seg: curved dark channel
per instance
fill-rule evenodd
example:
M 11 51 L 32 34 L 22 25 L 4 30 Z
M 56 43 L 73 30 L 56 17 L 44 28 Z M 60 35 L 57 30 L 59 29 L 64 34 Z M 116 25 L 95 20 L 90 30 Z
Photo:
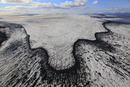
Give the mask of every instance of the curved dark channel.
M 5 41 L 7 40 L 7 37 L 5 33 L 4 32 L 0 32 L 0 45 Z
M 101 39 L 104 35 L 111 35 L 113 32 L 105 26 L 107 25 L 105 24 L 113 23 L 113 21 L 107 21 L 103 23 L 102 22 L 103 27 L 108 31 L 104 32 L 99 32 L 95 33 L 95 38 L 97 39 L 93 40 L 83 39 L 78 39 L 74 44 L 73 50 L 73 54 L 76 58 L 75 54 L 77 53 L 75 53 L 76 49 L 77 46 L 82 43 L 87 43 L 91 45 L 94 45 L 99 48 L 105 51 L 107 51 L 114 52 L 115 50 L 115 48 L 110 45 L 110 44 L 106 42 Z M 114 21 L 114 23 L 115 23 L 115 22 Z
M 48 53 L 45 49 L 41 47 L 33 49 L 31 48 L 30 43 L 30 37 L 27 33 L 25 29 L 24 30 L 26 36 L 24 44 L 20 42 L 22 44 L 18 45 L 22 48 L 16 47 L 15 51 L 16 50 L 19 51 L 19 49 L 23 49 L 22 51 L 18 52 L 17 56 L 18 57 L 22 56 L 21 58 L 22 62 L 21 60 L 19 64 L 17 64 L 18 66 L 21 62 L 21 64 L 27 61 L 27 63 L 25 63 L 26 67 L 25 69 L 21 67 L 14 65 L 12 65 L 17 67 L 14 71 L 12 70 L 9 78 L 4 78 L 8 81 L 4 82 L 2 82 L 3 86 L 8 87 L 18 87 L 18 85 L 20 85 L 19 87 L 23 87 L 23 85 L 26 87 L 38 87 L 38 85 L 40 85 L 44 84 L 44 86 L 51 85 L 49 84 L 54 84 L 55 87 L 58 85 L 60 85 L 60 87 L 64 86 L 69 87 L 80 87 L 79 83 L 80 84 L 81 84 L 85 87 L 90 86 L 89 73 L 85 72 L 86 65 L 85 67 L 84 63 L 85 65 L 85 60 L 80 57 L 81 55 L 78 53 L 80 52 L 79 47 L 83 44 L 93 45 L 100 49 L 104 51 L 115 52 L 116 49 L 110 44 L 106 42 L 101 39 L 104 35 L 111 35 L 113 32 L 105 26 L 107 25 L 105 24 L 112 23 L 112 21 L 108 21 L 103 23 L 102 22 L 103 27 L 108 31 L 104 32 L 99 32 L 95 33 L 95 36 L 96 40 L 80 39 L 79 39 L 75 42 L 74 42 L 72 54 L 73 54 L 75 60 L 75 64 L 71 67 L 67 69 L 61 70 L 57 70 L 50 66 L 50 65 L 48 62 L 49 57 Z M 0 28 L 7 28 L 7 27 L 13 30 L 13 28 L 23 28 L 23 26 L 22 25 L 10 23 L 0 22 L 1 23 L 5 23 L 5 25 L 4 26 L 0 26 Z M 7 40 L 6 33 L 5 34 L 1 32 L 0 33 L 0 44 L 5 40 Z M 33 65 L 37 68 L 33 72 L 33 68 L 30 66 Z M 19 74 L 21 71 L 22 75 L 20 78 Z M 29 65 L 30 62 L 28 61 L 31 61 L 31 65 Z M 8 56 L 7 54 L 6 56 Z M 25 55 L 23 56 L 21 55 Z M 23 57 L 25 58 L 22 58 Z M 27 68 L 28 67 L 30 68 Z M 30 76 L 32 77 L 29 77 Z

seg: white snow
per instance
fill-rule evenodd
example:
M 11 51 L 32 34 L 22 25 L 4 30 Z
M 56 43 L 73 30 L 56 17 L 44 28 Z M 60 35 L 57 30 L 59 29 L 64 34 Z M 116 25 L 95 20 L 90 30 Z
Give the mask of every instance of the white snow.
M 94 34 L 97 32 L 101 32 L 106 31 L 103 27 L 101 22 L 99 22 L 95 19 L 91 18 L 90 16 L 84 15 L 40 15 L 38 16 L 27 17 L 19 16 L 15 21 L 12 17 L 8 17 L 11 19 L 7 21 L 9 21 L 17 23 L 23 24 L 23 25 L 27 32 L 30 36 L 31 46 L 33 48 L 41 47 L 45 48 L 48 52 L 49 56 L 49 62 L 51 66 L 58 70 L 63 69 L 65 69 L 71 67 L 74 63 L 75 62 L 72 54 L 72 48 L 75 41 L 79 39 L 88 39 L 93 40 L 95 39 Z

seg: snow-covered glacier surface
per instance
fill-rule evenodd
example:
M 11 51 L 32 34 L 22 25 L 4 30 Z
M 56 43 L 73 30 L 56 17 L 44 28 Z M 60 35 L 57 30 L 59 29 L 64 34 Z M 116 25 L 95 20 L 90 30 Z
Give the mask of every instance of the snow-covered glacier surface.
M 35 15 L 31 16 L 21 15 L 16 15 L 14 16 L 1 16 L 0 23 L 0 85 L 4 87 L 60 87 L 64 86 L 69 87 L 123 87 L 121 86 L 129 87 L 130 85 L 129 80 L 130 82 L 130 57 L 129 59 L 130 53 L 130 26 L 128 23 L 118 22 L 114 20 L 110 19 L 112 21 L 104 21 L 105 19 L 92 18 L 92 17 L 85 15 Z

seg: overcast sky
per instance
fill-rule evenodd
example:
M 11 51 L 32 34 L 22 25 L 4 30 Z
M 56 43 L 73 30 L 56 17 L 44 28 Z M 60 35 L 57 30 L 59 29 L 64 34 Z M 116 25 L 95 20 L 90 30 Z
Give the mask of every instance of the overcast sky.
M 76 14 L 93 13 L 97 13 L 101 12 L 99 13 L 106 12 L 130 12 L 130 0 L 0 0 L 0 12 L 3 13 L 28 13 L 39 14 L 37 13 L 42 14 L 52 14 L 59 13 Z

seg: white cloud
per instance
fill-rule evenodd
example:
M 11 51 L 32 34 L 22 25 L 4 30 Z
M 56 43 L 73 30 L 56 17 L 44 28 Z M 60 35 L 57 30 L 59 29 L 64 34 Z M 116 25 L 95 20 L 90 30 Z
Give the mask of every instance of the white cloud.
M 89 7 L 84 4 L 88 1 L 86 0 L 81 0 L 67 1 L 64 2 L 59 4 L 55 4 L 50 2 L 47 3 L 35 2 L 32 0 L 1 0 L 0 4 L 1 3 L 12 3 L 17 5 L 13 6 L 6 6 L 4 9 L 15 12 L 28 12 L 32 11 L 32 12 L 37 10 L 39 12 L 43 10 L 45 10 L 43 11 L 47 10 L 46 12 L 50 11 L 50 10 L 52 11 L 53 10 L 57 11 L 56 10 L 61 12 L 61 10 L 65 11 L 69 11 L 67 12 L 71 11 L 69 10 L 74 8 L 76 12 L 77 10 L 79 11 L 78 12 L 83 9 L 87 10 L 85 9 Z M 24 4 L 28 4 L 28 6 L 24 6 Z M 81 9 L 79 10 L 77 9 Z M 20 4 L 22 5 L 19 5 Z
M 60 4 L 61 7 L 76 7 L 85 6 L 85 2 L 87 2 L 87 0 L 74 0 L 74 2 L 70 1 L 66 1 Z
M 49 7 L 60 8 L 64 8 L 77 7 L 85 6 L 85 2 L 87 2 L 87 0 L 74 0 L 74 2 L 70 1 L 66 1 L 60 4 L 46 3 L 33 2 L 32 5 L 39 8 L 42 7 Z
M 51 3 L 52 2 L 44 3 L 33 2 L 31 5 L 35 8 L 52 8 L 59 7 L 59 5 Z
M 74 7 L 83 6 L 85 4 L 81 3 L 77 3 L 69 1 L 67 1 L 65 2 L 60 4 L 61 7 Z
M 73 2 L 71 1 L 66 1 L 60 4 L 56 4 L 49 2 L 50 3 L 45 3 L 35 2 L 31 0 L 1 0 L 1 3 L 7 3 L 20 4 L 28 4 L 36 8 L 42 8 L 46 7 L 51 8 L 49 7 L 53 8 L 52 7 L 56 8 L 54 7 L 60 8 L 64 8 L 77 7 L 85 6 L 85 2 L 87 2 L 87 0 L 74 0 Z M 15 8 L 15 7 L 14 6 L 14 8 Z
M 6 6 L 5 9 L 15 10 L 20 9 L 24 9 L 22 10 L 34 8 L 31 6 Z
M 1 3 L 7 3 L 20 4 L 29 4 L 33 2 L 32 0 L 1 0 Z
M 79 3 L 84 3 L 88 1 L 86 0 L 74 0 L 74 2 Z
M 92 3 L 94 4 L 98 4 L 100 2 L 97 0 Z

